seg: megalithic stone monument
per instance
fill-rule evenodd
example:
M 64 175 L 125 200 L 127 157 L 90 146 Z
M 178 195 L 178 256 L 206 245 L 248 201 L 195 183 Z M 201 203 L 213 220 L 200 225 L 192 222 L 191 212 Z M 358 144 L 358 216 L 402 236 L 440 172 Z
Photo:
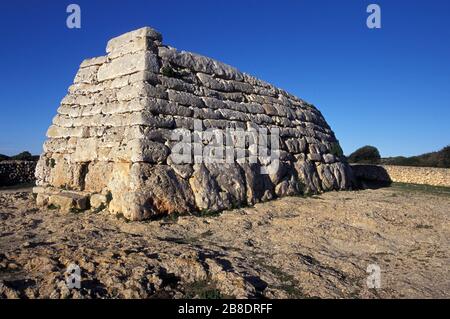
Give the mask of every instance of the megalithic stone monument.
M 140 220 L 160 215 L 208 210 L 215 211 L 251 204 L 283 196 L 352 188 L 353 182 L 352 172 L 342 155 L 337 139 L 319 111 L 312 105 L 276 87 L 215 60 L 189 52 L 179 51 L 162 43 L 162 35 L 148 26 L 111 39 L 106 48 L 107 55 L 83 61 L 47 132 L 47 140 L 36 170 L 37 186 L 34 190 L 39 205 L 54 206 L 64 211 L 90 209 L 120 214 L 131 220 Z

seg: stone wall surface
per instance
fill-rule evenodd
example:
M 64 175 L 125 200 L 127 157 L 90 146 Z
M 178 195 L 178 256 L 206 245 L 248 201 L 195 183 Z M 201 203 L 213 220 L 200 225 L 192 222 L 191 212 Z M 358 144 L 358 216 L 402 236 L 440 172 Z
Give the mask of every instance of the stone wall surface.
M 450 187 L 450 169 L 446 168 L 420 167 L 386 165 L 366 165 L 352 164 L 351 166 L 356 178 L 361 179 L 382 182 L 395 182 L 430 185 L 435 186 L 441 186 Z
M 446 168 L 418 167 L 397 166 L 391 165 L 383 165 L 383 168 L 386 170 L 392 181 L 405 183 L 424 184 L 438 186 L 443 186 L 450 187 L 450 169 Z
M 280 89 L 218 61 L 192 53 L 177 50 L 162 43 L 162 36 L 156 31 L 147 27 L 124 34 L 109 41 L 107 45 L 107 55 L 83 61 L 66 97 L 62 101 L 47 133 L 47 140 L 36 171 L 37 181 L 37 201 L 42 205 L 57 205 L 72 209 L 99 206 L 132 220 L 142 220 L 156 215 L 206 210 L 219 210 L 268 200 L 281 196 L 352 188 L 353 179 L 352 172 L 342 156 L 338 141 L 322 115 L 314 106 Z M 192 133 L 187 153 L 195 152 L 196 146 L 203 147 L 214 144 L 209 136 L 198 132 L 202 130 L 269 130 L 277 139 L 265 145 L 268 151 L 277 155 L 279 162 L 278 169 L 270 170 L 271 164 L 259 159 L 252 162 L 244 160 L 252 150 L 235 148 L 231 152 L 232 161 L 227 163 L 177 162 L 172 158 L 174 146 L 181 144 L 173 138 L 173 132 Z
M 31 183 L 35 181 L 35 170 L 37 162 L 35 161 L 27 161 L 11 160 L 6 161 L 0 161 L 0 187 L 27 183 Z

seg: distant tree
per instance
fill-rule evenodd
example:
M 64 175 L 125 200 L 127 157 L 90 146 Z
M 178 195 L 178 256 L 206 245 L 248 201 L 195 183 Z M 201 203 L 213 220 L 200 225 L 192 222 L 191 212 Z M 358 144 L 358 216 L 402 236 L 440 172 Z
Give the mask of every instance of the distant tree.
M 33 160 L 33 158 L 32 154 L 27 151 L 23 152 L 11 157 L 12 160 Z
M 394 157 L 382 159 L 382 163 L 388 165 L 411 166 L 434 167 L 446 168 L 450 168 L 450 145 L 445 147 L 441 150 L 437 152 L 426 153 L 421 155 L 409 157 Z
M 378 150 L 376 147 L 367 145 L 358 149 L 354 152 L 348 156 L 348 161 L 351 163 L 356 163 L 375 164 L 379 164 L 380 162 L 380 155 Z
M 10 160 L 8 159 L 10 159 L 9 156 L 8 156 L 1 154 L 0 155 L 0 161 Z
M 438 155 L 436 161 L 436 165 L 437 167 L 450 168 L 450 145 L 445 147 L 440 151 L 439 150 Z

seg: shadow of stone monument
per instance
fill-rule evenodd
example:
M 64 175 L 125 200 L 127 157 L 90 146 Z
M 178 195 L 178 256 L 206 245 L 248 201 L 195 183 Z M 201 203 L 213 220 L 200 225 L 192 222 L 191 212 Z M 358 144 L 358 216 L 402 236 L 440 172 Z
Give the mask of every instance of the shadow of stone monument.
M 391 186 L 392 181 L 388 173 L 384 167 L 378 165 L 364 164 L 351 164 L 351 167 L 356 180 L 357 186 L 360 189 L 376 189 Z

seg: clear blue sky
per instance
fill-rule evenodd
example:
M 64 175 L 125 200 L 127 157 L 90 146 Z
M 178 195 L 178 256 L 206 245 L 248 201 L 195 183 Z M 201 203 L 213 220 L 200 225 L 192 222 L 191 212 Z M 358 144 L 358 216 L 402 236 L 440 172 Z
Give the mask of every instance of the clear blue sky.
M 122 33 L 147 25 L 162 31 L 165 44 L 215 58 L 274 84 L 316 105 L 322 112 L 336 134 L 346 154 L 365 144 L 377 145 L 382 156 L 411 155 L 437 150 L 450 143 L 450 0 L 343 1 L 292 0 L 164 1 L 108 1 L 17 0 L 0 2 L 0 153 L 13 154 L 25 150 L 40 154 L 45 133 L 83 58 L 104 55 L 107 40 Z M 365 23 L 367 17 L 366 8 L 369 3 L 378 3 L 382 10 L 382 29 L 369 31 Z M 65 24 L 67 15 L 66 6 L 71 3 L 80 4 L 82 12 L 82 26 L 80 30 L 68 29 Z

